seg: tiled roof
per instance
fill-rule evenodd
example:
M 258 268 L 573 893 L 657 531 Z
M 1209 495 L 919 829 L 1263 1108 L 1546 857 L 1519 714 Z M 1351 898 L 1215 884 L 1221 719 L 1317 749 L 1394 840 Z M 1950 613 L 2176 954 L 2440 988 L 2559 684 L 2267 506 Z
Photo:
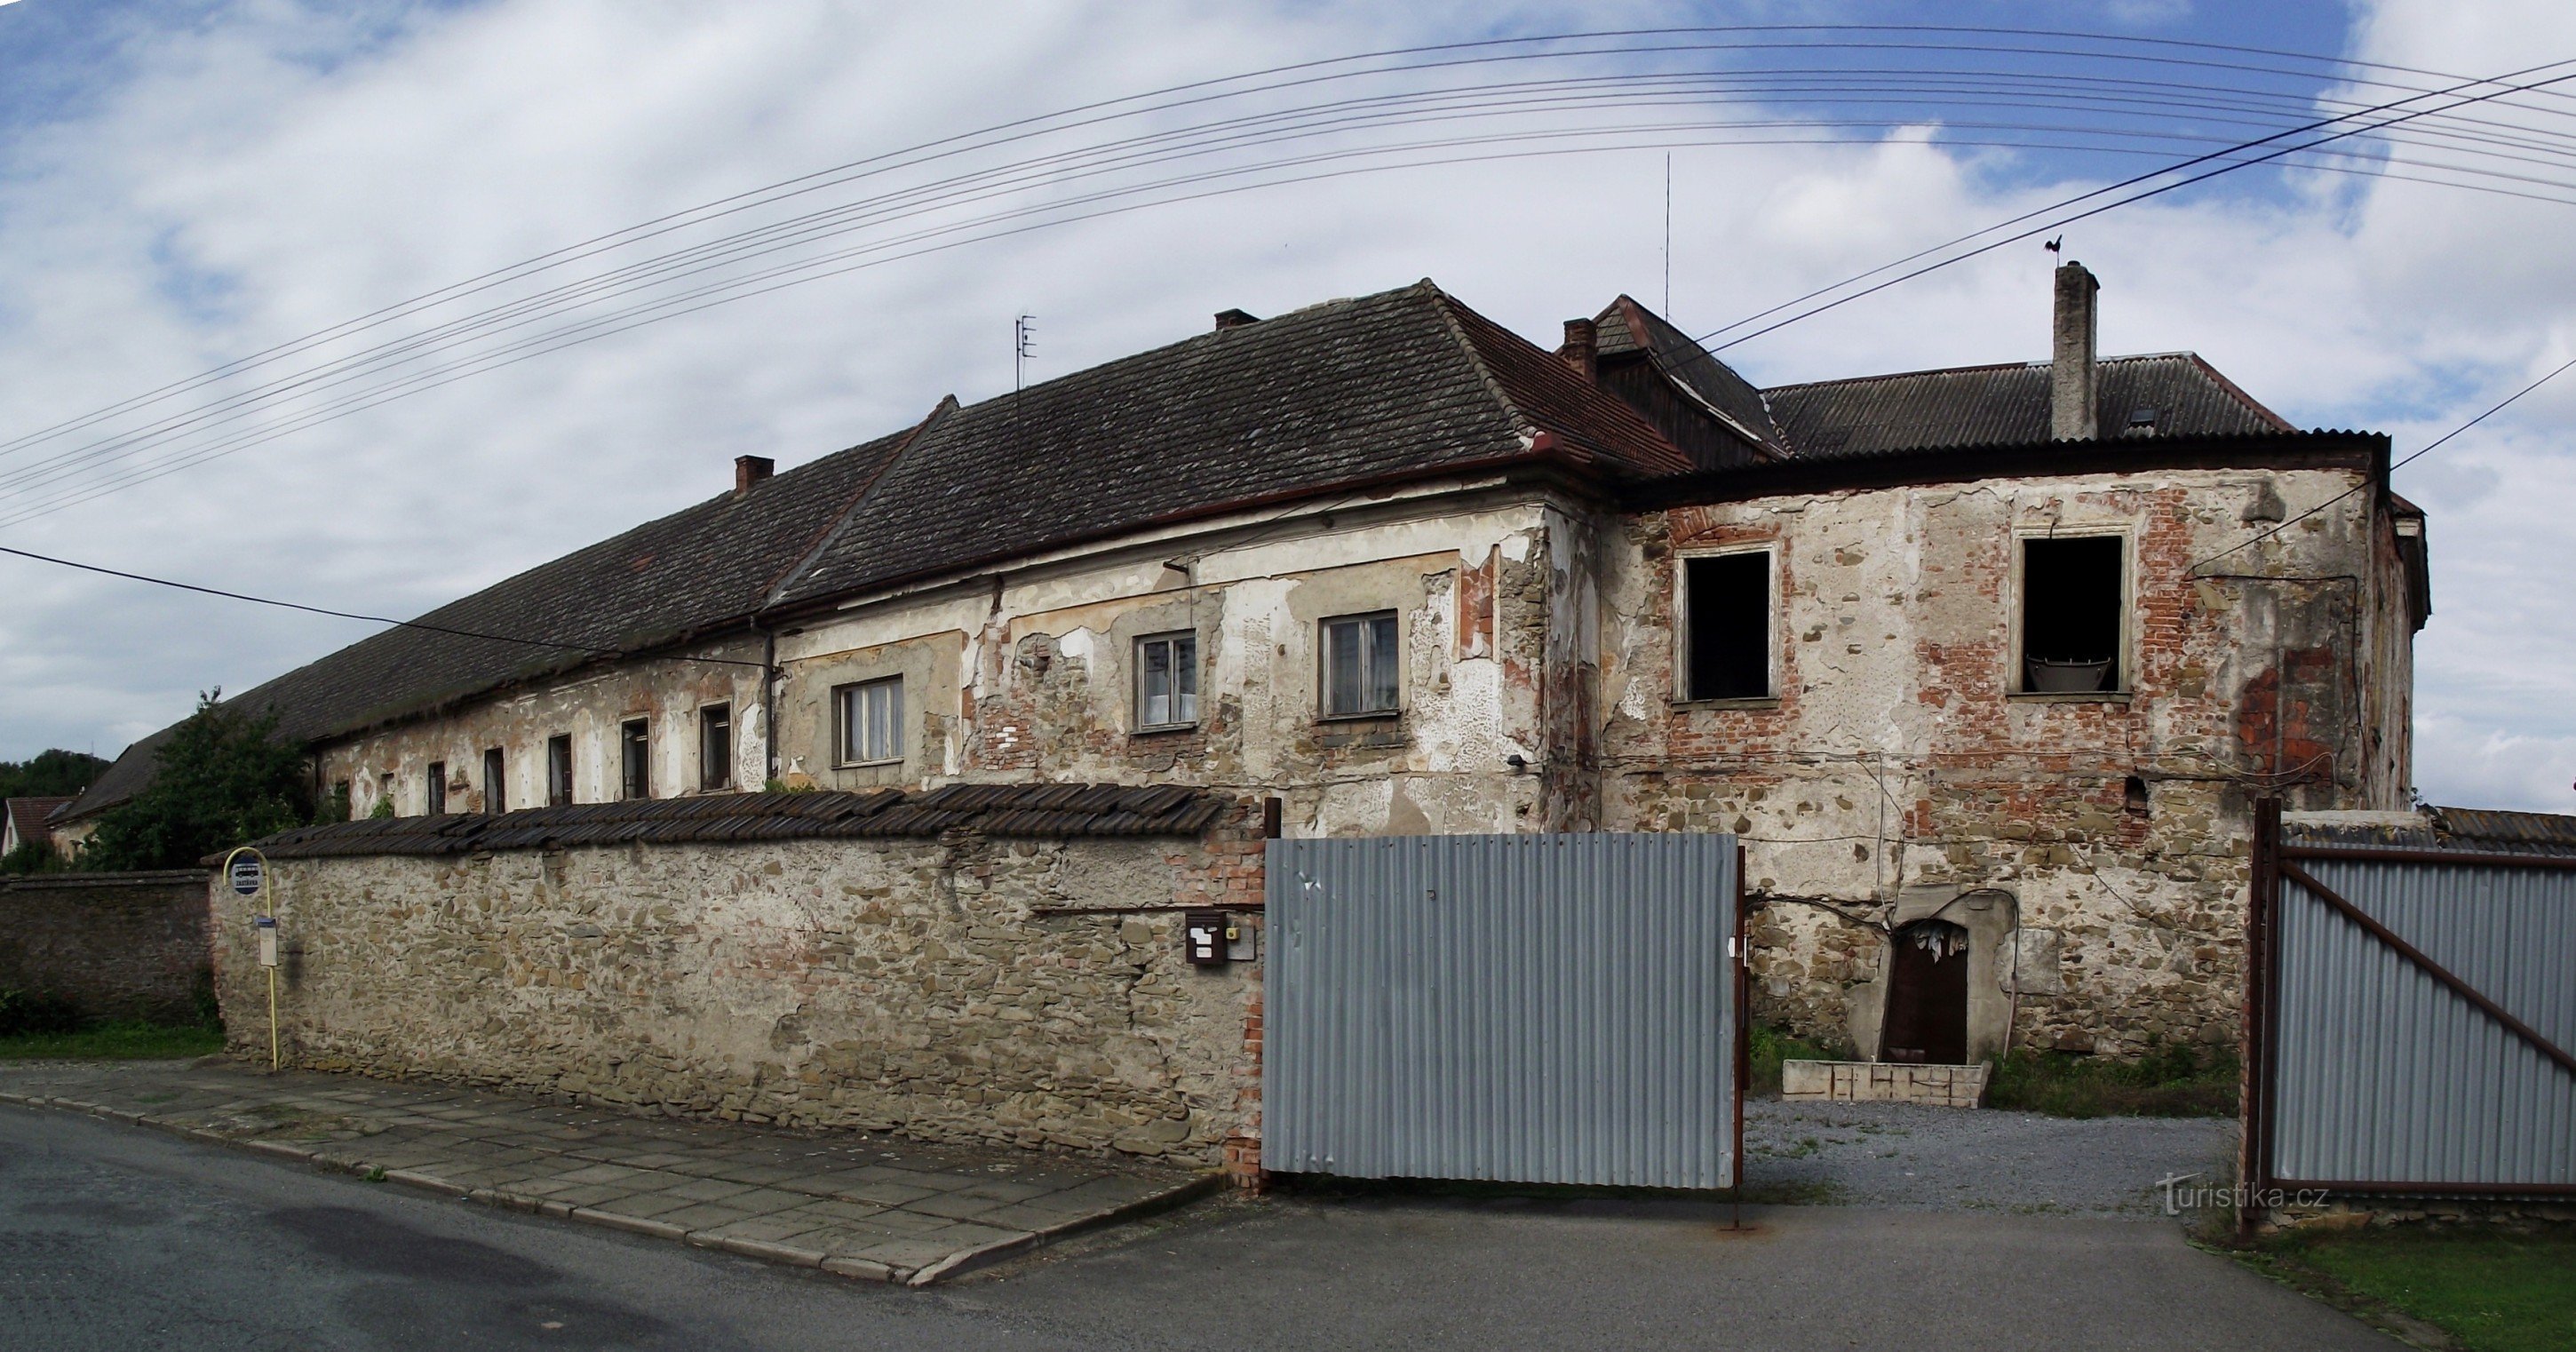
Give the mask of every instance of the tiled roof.
M 2435 807 L 2428 810 L 2447 842 L 2496 852 L 2562 855 L 2576 855 L 2576 816 L 2504 810 Z
M 1774 387 L 1763 394 L 1790 450 L 1801 459 L 1870 454 L 1903 449 L 2033 443 L 2050 441 L 2049 365 L 2045 362 L 1948 369 Z M 2099 437 L 2116 440 L 2129 430 L 2134 412 L 2152 410 L 2156 436 L 2195 436 L 2294 431 L 2292 425 L 2245 394 L 2194 354 L 2182 353 L 2104 359 L 2098 366 Z
M 449 855 L 488 851 L 623 845 L 866 838 L 937 837 L 951 831 L 1022 837 L 1199 835 L 1224 815 L 1228 801 L 1213 793 L 1171 786 L 1137 788 L 1112 785 L 978 785 L 954 785 L 919 793 L 890 789 L 865 792 L 750 793 L 539 808 L 492 814 L 465 814 L 367 819 L 294 829 L 254 843 L 273 859 L 383 855 Z
M 1625 402 L 1583 380 L 1561 361 L 1463 306 L 1426 281 L 1395 291 L 1329 303 L 1209 333 L 959 409 L 936 423 L 900 456 L 815 562 L 781 591 L 786 602 L 836 595 L 1208 513 L 1396 478 L 1551 457 L 1615 476 L 1646 477 L 1690 468 L 1688 460 Z
M 5 800 L 5 810 L 8 821 L 19 841 L 41 840 L 50 837 L 49 817 L 56 809 L 73 800 L 66 796 L 9 798 Z
M 1668 321 L 1624 293 L 1596 317 L 1598 353 L 1605 360 L 1636 354 L 1650 360 L 1669 379 L 1684 388 L 1748 440 L 1774 450 L 1782 448 L 1777 429 L 1761 390 Z
M 411 628 L 390 628 L 226 700 L 226 705 L 250 711 L 278 710 L 281 732 L 302 742 L 327 739 L 506 685 L 570 670 L 612 652 L 641 651 L 737 623 L 760 609 L 781 577 L 805 557 L 914 430 L 908 429 L 780 473 L 739 494 L 729 492 L 538 566 L 419 617 L 417 623 L 511 638 L 541 638 L 578 646 L 539 646 Z M 168 728 L 129 747 L 82 797 L 72 812 L 84 818 L 123 803 L 150 781 Z

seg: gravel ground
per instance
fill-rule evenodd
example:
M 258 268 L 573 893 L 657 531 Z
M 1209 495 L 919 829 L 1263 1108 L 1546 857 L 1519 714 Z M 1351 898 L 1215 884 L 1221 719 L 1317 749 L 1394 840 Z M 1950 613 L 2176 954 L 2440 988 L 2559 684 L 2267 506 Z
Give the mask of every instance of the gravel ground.
M 2148 1218 L 2162 1214 L 2159 1178 L 2228 1169 L 2237 1147 L 2237 1124 L 2229 1119 L 2104 1118 L 2076 1120 L 1986 1109 L 1971 1110 L 1907 1104 L 1798 1103 L 1748 1098 L 1744 1107 L 1747 1197 L 1869 1207 Z

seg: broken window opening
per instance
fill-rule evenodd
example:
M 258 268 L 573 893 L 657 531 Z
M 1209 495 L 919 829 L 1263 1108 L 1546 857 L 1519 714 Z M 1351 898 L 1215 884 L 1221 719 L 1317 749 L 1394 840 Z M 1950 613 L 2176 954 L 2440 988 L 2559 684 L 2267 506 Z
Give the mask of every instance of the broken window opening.
M 483 783 L 484 811 L 491 813 L 507 811 L 504 778 L 504 754 L 502 748 L 486 749 L 483 758 Z
M 557 734 L 548 739 L 548 801 L 550 806 L 564 806 L 573 803 L 573 770 L 572 739 L 569 734 Z
M 1193 726 L 1198 720 L 1198 670 L 1195 633 L 1176 633 L 1141 638 L 1136 642 L 1137 664 L 1136 724 L 1140 731 Z
M 2080 693 L 2115 692 L 2126 688 L 2121 667 L 2125 613 L 2125 540 L 2118 536 L 2028 538 L 2022 542 L 2022 669 L 2018 689 L 2025 693 Z
M 434 762 L 427 766 L 425 778 L 425 810 L 428 815 L 441 815 L 447 811 L 447 786 L 444 762 Z
M 1400 712 L 1400 668 L 1396 613 L 1390 612 L 1329 618 L 1322 622 L 1323 652 L 1322 706 L 1325 717 L 1372 716 Z
M 834 692 L 839 726 L 838 749 L 840 764 L 855 765 L 896 761 L 902 759 L 903 687 L 902 677 L 891 677 L 840 687 Z
M 640 718 L 622 722 L 620 726 L 621 768 L 621 798 L 628 800 L 642 800 L 651 798 L 649 720 Z
M 1770 552 L 1758 551 L 1687 558 L 1684 573 L 1684 624 L 1688 647 L 1685 662 L 1685 698 L 1691 700 L 1769 698 L 1773 693 L 1771 671 L 1772 592 Z
M 730 704 L 718 704 L 704 707 L 700 714 L 701 750 L 701 789 L 707 792 L 731 787 L 733 781 L 732 766 L 733 752 Z

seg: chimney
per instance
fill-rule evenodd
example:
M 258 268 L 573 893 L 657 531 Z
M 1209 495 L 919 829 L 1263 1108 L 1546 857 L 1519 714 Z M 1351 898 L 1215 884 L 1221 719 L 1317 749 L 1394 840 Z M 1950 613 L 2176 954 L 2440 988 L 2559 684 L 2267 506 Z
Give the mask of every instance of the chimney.
M 734 492 L 738 495 L 748 492 L 752 486 L 770 478 L 774 472 L 775 464 L 774 459 L 767 457 L 744 455 L 735 458 L 736 478 Z
M 2051 438 L 2059 440 L 2092 440 L 2099 435 L 2096 370 L 2099 281 L 2078 262 L 2066 262 L 2054 271 L 2053 351 L 2050 381 Z
M 1589 383 L 1597 380 L 1597 326 L 1592 319 L 1569 319 L 1564 322 L 1564 342 L 1557 354 Z
M 1219 331 L 1246 326 L 1260 322 L 1258 317 L 1238 308 L 1231 308 L 1217 312 L 1214 316 L 1214 329 Z

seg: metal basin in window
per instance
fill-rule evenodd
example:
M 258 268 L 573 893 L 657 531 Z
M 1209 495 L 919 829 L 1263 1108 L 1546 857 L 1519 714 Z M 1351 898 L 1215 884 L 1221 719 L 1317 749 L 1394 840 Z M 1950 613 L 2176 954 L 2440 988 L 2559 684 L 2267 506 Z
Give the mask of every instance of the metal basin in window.
M 2036 658 L 2026 658 L 2030 691 L 2042 693 L 2071 693 L 2096 692 L 2104 689 L 2114 663 L 2113 659 L 2087 661 Z

